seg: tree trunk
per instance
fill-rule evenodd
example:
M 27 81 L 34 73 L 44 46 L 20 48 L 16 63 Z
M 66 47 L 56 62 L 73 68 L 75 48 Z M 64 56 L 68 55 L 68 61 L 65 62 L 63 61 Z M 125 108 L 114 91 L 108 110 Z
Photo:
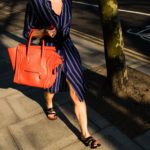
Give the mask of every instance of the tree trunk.
M 126 84 L 128 79 L 126 65 L 124 52 L 123 54 L 124 41 L 123 43 L 122 31 L 120 23 L 118 16 L 118 5 L 117 0 L 100 0 L 100 8 L 102 22 L 103 32 L 104 41 L 105 53 L 106 65 L 107 69 L 107 73 L 108 83 L 113 93 L 114 94 L 118 96 L 126 92 Z

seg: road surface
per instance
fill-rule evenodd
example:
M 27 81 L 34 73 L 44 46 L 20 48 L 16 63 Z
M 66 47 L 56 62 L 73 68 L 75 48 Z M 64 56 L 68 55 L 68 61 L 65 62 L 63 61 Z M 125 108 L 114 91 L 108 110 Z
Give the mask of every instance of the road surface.
M 137 52 L 139 52 L 147 56 L 150 56 L 150 5 L 150 1 L 148 0 L 129 0 L 120 0 L 119 3 L 119 10 L 118 14 L 120 18 L 122 27 L 125 44 L 125 47 L 129 48 Z M 81 32 L 103 39 L 103 36 L 101 24 L 100 14 L 97 1 L 95 0 L 73 0 L 73 11 L 72 28 Z

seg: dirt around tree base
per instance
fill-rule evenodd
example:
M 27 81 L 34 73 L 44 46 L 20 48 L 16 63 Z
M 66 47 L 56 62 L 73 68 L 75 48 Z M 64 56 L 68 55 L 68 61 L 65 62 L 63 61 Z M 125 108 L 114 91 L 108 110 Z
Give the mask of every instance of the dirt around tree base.
M 129 81 L 127 87 L 127 96 L 122 98 L 111 94 L 110 92 L 106 90 L 106 70 L 105 66 L 101 66 L 94 71 L 95 72 L 88 70 L 85 71 L 85 75 L 88 87 L 87 102 L 88 103 L 99 113 L 110 122 L 114 125 L 118 127 L 122 132 L 131 138 L 133 138 L 144 133 L 145 132 L 150 129 L 150 76 L 143 74 L 143 73 L 133 69 L 129 68 L 128 69 L 128 73 Z

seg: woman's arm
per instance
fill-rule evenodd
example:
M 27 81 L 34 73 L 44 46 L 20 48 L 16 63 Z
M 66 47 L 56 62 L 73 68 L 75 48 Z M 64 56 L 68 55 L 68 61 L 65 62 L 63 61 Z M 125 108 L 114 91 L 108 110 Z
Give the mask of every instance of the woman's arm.
M 40 34 L 44 33 L 52 37 L 53 38 L 56 34 L 56 28 L 52 27 L 52 20 L 49 20 L 49 22 L 45 23 L 46 21 L 44 18 L 44 15 L 41 14 L 44 12 L 40 11 L 39 13 L 39 2 L 38 5 L 32 2 L 31 4 L 31 1 L 27 4 L 25 16 L 24 27 L 23 35 L 27 40 L 30 34 L 32 29 L 35 28 L 40 30 L 37 30 L 38 33 L 37 34 L 39 33 Z M 36 13 L 35 11 L 38 7 L 38 12 Z M 34 7 L 32 6 L 35 5 Z M 40 16 L 39 14 L 40 12 Z
M 27 40 L 32 28 L 34 28 L 34 26 L 35 22 L 36 22 L 34 13 L 32 8 L 30 4 L 29 2 L 26 7 L 26 11 L 25 15 L 24 26 L 23 35 Z

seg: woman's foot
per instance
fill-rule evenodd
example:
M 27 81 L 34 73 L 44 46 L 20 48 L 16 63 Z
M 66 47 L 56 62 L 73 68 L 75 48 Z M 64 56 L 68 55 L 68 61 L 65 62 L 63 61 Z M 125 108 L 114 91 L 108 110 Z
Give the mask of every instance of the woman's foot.
M 90 136 L 86 138 L 85 139 L 82 135 L 81 137 L 81 141 L 87 146 L 88 146 L 93 149 L 98 147 L 102 145 L 101 144 L 100 141 L 95 139 L 91 136 Z
M 49 120 L 56 120 L 57 119 L 57 115 L 53 107 L 51 108 L 47 108 L 46 110 L 46 114 Z

